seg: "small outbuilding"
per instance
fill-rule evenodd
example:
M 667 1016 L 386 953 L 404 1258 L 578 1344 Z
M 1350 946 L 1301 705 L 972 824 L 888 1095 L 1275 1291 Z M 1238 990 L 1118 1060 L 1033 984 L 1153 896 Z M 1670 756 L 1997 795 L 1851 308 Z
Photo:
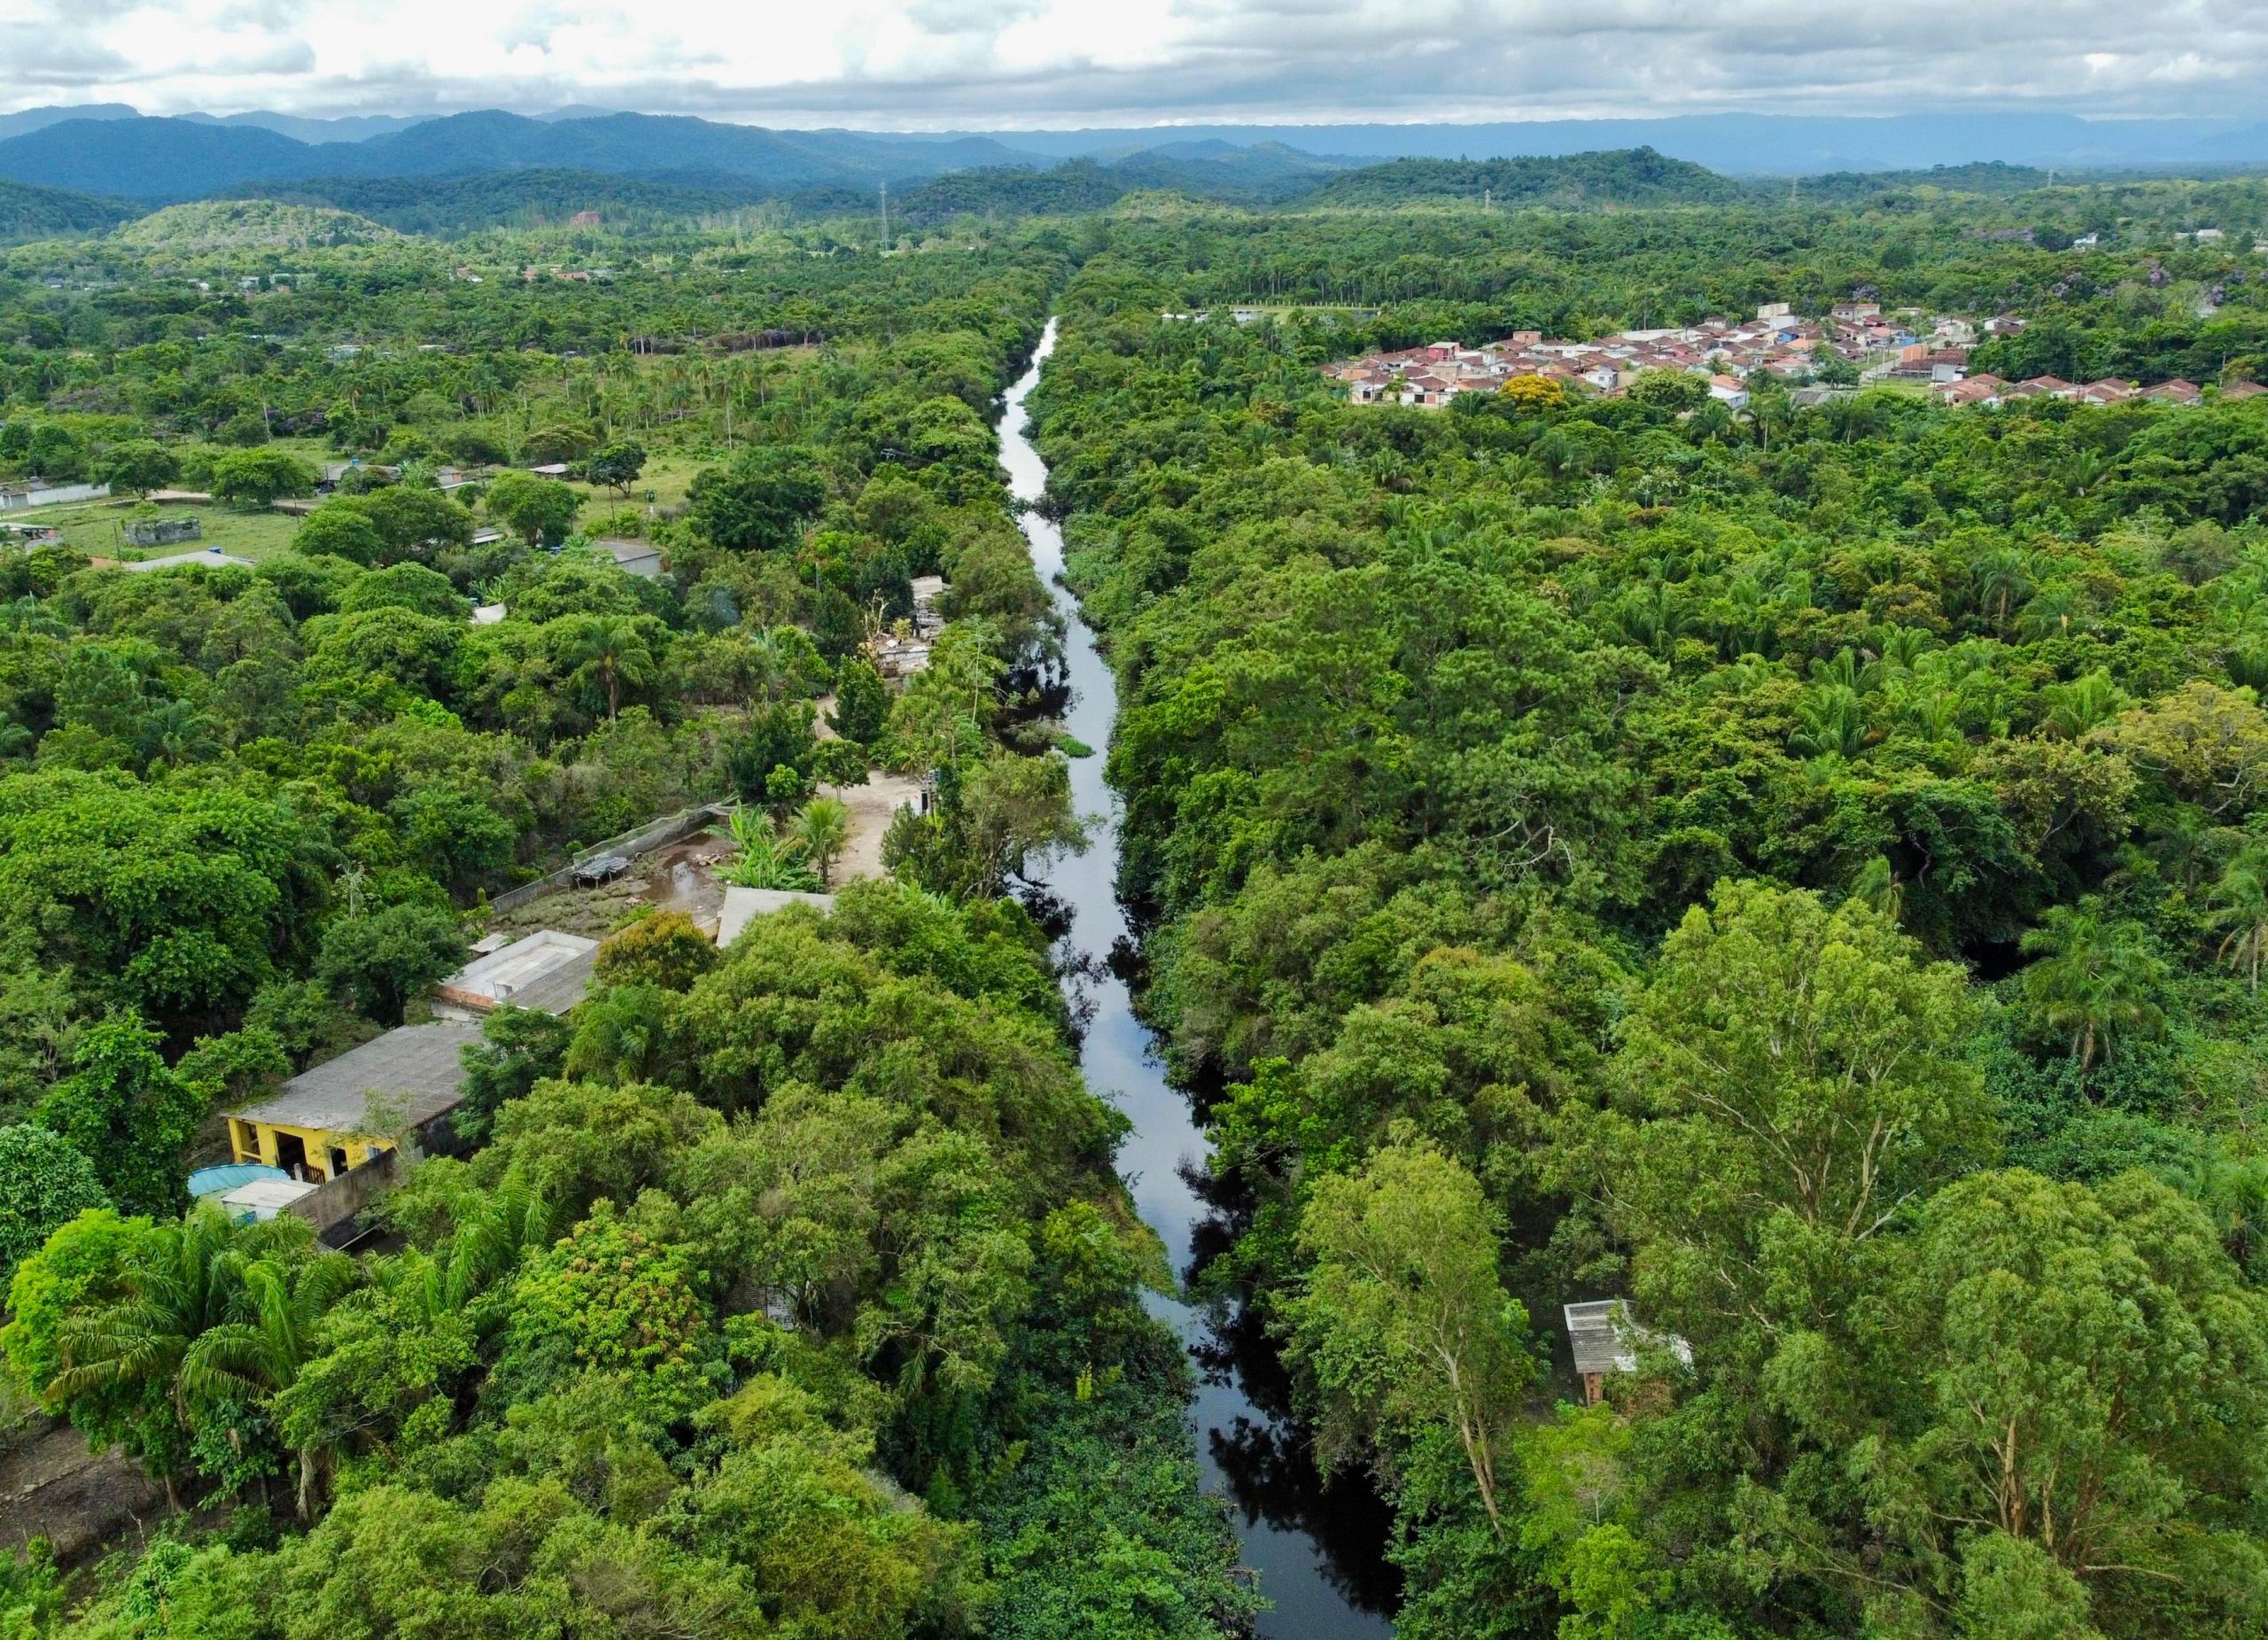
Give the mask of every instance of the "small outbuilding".
M 265 1222 L 293 1210 L 295 1205 L 319 1190 L 318 1185 L 285 1178 L 255 1180 L 220 1195 L 218 1201 L 223 1211 L 237 1224 Z
M 794 890 L 762 890 L 734 885 L 726 886 L 717 932 L 717 943 L 720 949 L 730 946 L 755 919 L 799 903 L 813 905 L 824 912 L 831 909 L 835 902 L 833 894 Z
M 592 545 L 595 549 L 611 558 L 615 564 L 627 573 L 645 579 L 656 579 L 664 572 L 664 561 L 660 549 L 651 542 L 628 538 L 600 538 L 593 540 Z
M 505 1004 L 563 1015 L 583 999 L 594 973 L 598 941 L 554 929 L 542 929 L 482 956 L 443 981 L 435 992 L 437 999 L 478 1016 Z
M 1650 1331 L 1635 1322 L 1625 1300 L 1613 1299 L 1566 1304 L 1563 1309 L 1576 1372 L 1582 1380 L 1585 1404 L 1596 1405 L 1603 1397 L 1604 1379 L 1611 1374 L 1628 1374 L 1637 1370 L 1641 1350 L 1666 1349 L 1689 1366 L 1693 1356 L 1689 1345 L 1682 1339 Z

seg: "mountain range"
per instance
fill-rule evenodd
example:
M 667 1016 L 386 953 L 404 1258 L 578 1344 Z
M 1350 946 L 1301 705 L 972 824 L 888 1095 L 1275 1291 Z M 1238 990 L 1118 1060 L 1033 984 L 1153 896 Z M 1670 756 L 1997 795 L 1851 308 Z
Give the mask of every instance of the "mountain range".
M 326 177 L 406 177 L 455 175 L 540 167 L 567 167 L 604 174 L 701 173 L 748 180 L 781 191 L 829 183 L 927 178 L 950 170 L 1036 159 L 983 136 L 924 142 L 851 132 L 780 132 L 681 117 L 614 114 L 544 120 L 495 110 L 431 120 L 359 141 L 304 142 L 266 127 L 177 118 L 77 119 L 45 124 L 0 141 L 0 177 L 43 186 L 156 201 L 189 199 L 248 183 Z
M 390 115 L 320 120 L 262 113 L 149 118 L 121 104 L 32 109 L 0 117 L 0 178 L 50 188 L 156 202 L 189 199 L 250 184 L 330 179 L 460 176 L 533 169 L 728 181 L 767 194 L 914 183 L 973 168 L 1090 159 L 1114 167 L 1271 151 L 1260 170 L 1280 172 L 1285 153 L 1300 153 L 1321 167 L 1400 159 L 1478 160 L 1646 148 L 1733 176 L 1903 170 L 1992 160 L 2040 167 L 2215 167 L 2268 163 L 2268 124 L 2201 120 L 2092 120 L 2058 113 L 1979 113 L 1858 118 L 1741 114 L 1486 124 L 1246 126 L 892 134 L 838 130 L 787 131 L 695 119 L 569 108 L 534 117 L 492 110 L 422 119 Z
M 2115 168 L 2268 163 L 2268 123 L 2198 119 L 2092 120 L 2059 113 L 1949 113 L 1879 117 L 1732 114 L 1458 124 L 1216 125 L 1172 127 L 1172 136 L 1184 140 L 1269 141 L 1363 159 L 1549 157 L 1643 147 L 1728 175 L 1810 175 L 1826 172 L 1907 170 L 1994 161 L 2042 167 Z M 1154 145 L 1165 133 L 1158 128 L 972 133 L 1054 158 L 1109 154 Z

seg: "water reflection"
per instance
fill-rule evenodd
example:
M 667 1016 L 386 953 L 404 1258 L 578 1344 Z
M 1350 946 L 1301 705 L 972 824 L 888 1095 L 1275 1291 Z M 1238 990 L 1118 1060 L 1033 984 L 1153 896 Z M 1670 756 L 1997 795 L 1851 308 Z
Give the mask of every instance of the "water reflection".
M 1021 525 L 1066 622 L 1063 721 L 1096 755 L 1074 761 L 1073 796 L 1081 815 L 1093 818 L 1093 846 L 1084 855 L 1056 863 L 1028 900 L 1066 954 L 1085 1076 L 1127 1114 L 1132 1127 L 1119 1160 L 1130 1195 L 1185 1281 L 1224 1253 L 1248 1207 L 1235 1183 L 1215 1180 L 1204 1164 L 1208 1145 L 1189 1098 L 1172 1088 L 1131 1003 L 1131 987 L 1139 981 L 1138 950 L 1117 897 L 1116 804 L 1101 770 L 1115 714 L 1115 682 L 1068 594 L 1054 584 L 1063 564 L 1060 531 L 1037 511 L 1026 511 Z M 1256 1625 L 1261 1640 L 1357 1640 L 1390 1636 L 1399 1575 L 1384 1557 L 1389 1514 L 1363 1474 L 1340 1474 L 1326 1488 L 1311 1452 L 1288 1417 L 1288 1382 L 1265 1334 L 1239 1303 L 1204 1309 L 1155 1296 L 1150 1307 L 1187 1342 L 1200 1378 L 1192 1409 L 1204 1484 L 1229 1499 L 1245 1559 L 1273 1606 Z M 1030 369 L 1010 392 L 1000 427 L 1002 462 L 1017 498 L 1035 501 L 1045 489 L 1045 470 L 1024 434 L 1023 402 L 1054 339 L 1052 323 Z

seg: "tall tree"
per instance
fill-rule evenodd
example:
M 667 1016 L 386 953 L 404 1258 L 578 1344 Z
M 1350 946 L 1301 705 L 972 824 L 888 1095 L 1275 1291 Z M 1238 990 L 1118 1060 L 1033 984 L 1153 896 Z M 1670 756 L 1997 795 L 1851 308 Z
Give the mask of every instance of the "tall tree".
M 1674 1317 L 1682 1330 L 1754 1315 L 1765 1302 L 1769 1250 L 1798 1239 L 1843 1249 L 1877 1235 L 1989 1142 L 1984 1091 L 1961 1051 L 1975 1015 L 1960 968 L 1925 961 L 1919 945 L 1883 913 L 1853 898 L 1830 911 L 1814 894 L 1755 882 L 1724 883 L 1708 907 L 1694 907 L 1665 942 L 1659 968 L 1629 1016 L 1615 1070 L 1641 1121 L 1610 1113 L 1588 1135 L 1611 1219 L 1636 1244 L 1638 1286 L 1651 1313 Z
M 1321 1403 L 1323 1451 L 1341 1459 L 1366 1447 L 1394 1462 L 1433 1424 L 1453 1431 L 1488 1520 L 1502 1524 L 1498 1459 L 1510 1418 L 1534 1372 L 1526 1355 L 1526 1313 L 1504 1292 L 1495 1267 L 1500 1225 L 1472 1173 L 1453 1159 L 1424 1145 L 1402 1144 L 1382 1148 L 1358 1173 L 1321 1178 L 1301 1217 L 1299 1245 L 1313 1263 L 1302 1291 L 1285 1305 L 1293 1347 Z
M 173 1073 L 157 1052 L 160 1035 L 133 1013 L 116 1013 L 87 1028 L 78 1039 L 73 1074 L 54 1085 L 39 1107 L 39 1119 L 86 1156 L 105 1190 L 124 1212 L 164 1215 L 178 1210 L 184 1200 L 183 1154 L 206 1110 L 206 1095 Z

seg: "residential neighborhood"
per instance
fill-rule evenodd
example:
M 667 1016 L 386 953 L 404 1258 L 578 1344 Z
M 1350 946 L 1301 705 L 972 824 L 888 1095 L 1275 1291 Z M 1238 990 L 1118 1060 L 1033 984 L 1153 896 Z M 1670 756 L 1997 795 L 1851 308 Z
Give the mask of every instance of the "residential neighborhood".
M 2046 376 L 2016 383 L 1969 372 L 1969 350 L 1980 340 L 2022 330 L 2026 321 L 2006 315 L 1982 319 L 1906 309 L 1886 311 L 1877 301 L 1856 299 L 1836 305 L 1824 319 L 1797 316 L 1786 301 L 1761 305 L 1749 321 L 1713 318 L 1688 327 L 1629 330 L 1587 341 L 1547 338 L 1540 330 L 1525 330 L 1471 348 L 1449 339 L 1407 349 L 1378 353 L 1326 366 L 1323 374 L 1344 384 L 1352 402 L 1439 408 L 1467 392 L 1495 392 L 1517 378 L 1535 378 L 1609 398 L 1625 393 L 1646 372 L 1667 370 L 1705 376 L 1712 396 L 1735 410 L 1747 407 L 1751 379 L 1762 373 L 1802 386 L 1827 375 L 1847 387 L 1888 382 L 1911 384 L 1948 404 L 1991 406 L 2033 396 L 2100 404 L 2137 398 L 2186 406 L 2202 402 L 2207 389 L 2186 379 L 2151 384 L 2109 380 L 2077 384 Z M 2221 398 L 2249 398 L 2264 390 L 2248 381 L 2219 389 Z

